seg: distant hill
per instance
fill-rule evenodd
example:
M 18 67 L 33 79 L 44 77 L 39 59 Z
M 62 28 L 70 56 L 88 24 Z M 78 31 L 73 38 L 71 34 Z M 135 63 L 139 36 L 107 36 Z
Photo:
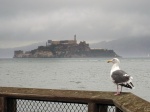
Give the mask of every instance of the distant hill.
M 95 43 L 90 45 L 91 48 L 101 48 L 112 49 L 119 55 L 125 57 L 147 57 L 148 55 L 149 53 L 150 55 L 150 37 L 143 37 L 141 38 L 127 38 L 115 40 L 106 42 L 107 41 L 98 42 L 100 43 Z
M 29 51 L 35 49 L 39 46 L 43 46 L 41 45 L 45 46 L 46 43 L 44 42 L 41 42 L 33 44 L 26 46 L 19 47 L 13 48 L 2 48 L 4 49 L 0 48 L 0 58 L 12 58 L 14 55 L 14 51 L 17 50 Z

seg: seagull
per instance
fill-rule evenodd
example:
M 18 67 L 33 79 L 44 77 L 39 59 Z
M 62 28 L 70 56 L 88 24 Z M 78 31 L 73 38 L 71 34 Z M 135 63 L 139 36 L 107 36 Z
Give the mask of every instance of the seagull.
M 110 77 L 113 82 L 113 83 L 117 85 L 117 92 L 113 95 L 120 95 L 120 94 L 122 91 L 122 87 L 124 87 L 132 89 L 134 88 L 134 86 L 132 82 L 133 77 L 132 77 L 125 72 L 126 71 L 121 70 L 119 66 L 120 62 L 118 58 L 113 58 L 112 60 L 108 60 L 107 63 L 113 63 L 113 65 L 110 72 Z M 119 84 L 121 87 L 120 92 L 119 89 Z

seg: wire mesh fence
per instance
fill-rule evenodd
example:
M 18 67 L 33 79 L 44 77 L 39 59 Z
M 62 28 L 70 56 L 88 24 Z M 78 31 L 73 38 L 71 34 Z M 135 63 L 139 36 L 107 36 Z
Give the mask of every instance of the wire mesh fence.
M 124 112 L 114 106 L 108 106 L 107 111 L 108 112 Z M 117 109 L 117 110 L 116 111 L 116 109 Z
M 9 99 L 7 103 L 8 107 L 9 107 L 7 111 L 8 112 L 88 112 L 88 104 L 78 103 L 61 102 L 56 102 L 46 101 L 34 100 L 18 99 Z M 108 105 L 107 112 L 116 112 L 116 107 L 112 105 Z M 120 111 L 118 112 L 123 112 L 121 111 Z M 101 112 L 100 110 L 99 112 Z
M 115 109 L 116 109 L 115 106 L 108 106 L 107 111 L 108 112 L 116 112 Z
M 32 100 L 16 99 L 17 100 L 13 99 L 10 99 L 14 101 L 12 108 L 13 106 L 13 111 L 12 109 L 9 111 L 14 112 L 87 112 L 88 110 L 88 106 L 87 104 L 77 103 L 73 103 L 57 102 L 44 101 Z

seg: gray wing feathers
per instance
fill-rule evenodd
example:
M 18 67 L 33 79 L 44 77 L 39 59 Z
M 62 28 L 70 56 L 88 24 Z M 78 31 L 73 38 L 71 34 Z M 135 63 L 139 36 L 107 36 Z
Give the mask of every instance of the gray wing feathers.
M 127 82 L 130 78 L 129 74 L 128 76 L 127 73 L 122 70 L 117 70 L 113 72 L 111 76 L 115 83 L 120 83 Z

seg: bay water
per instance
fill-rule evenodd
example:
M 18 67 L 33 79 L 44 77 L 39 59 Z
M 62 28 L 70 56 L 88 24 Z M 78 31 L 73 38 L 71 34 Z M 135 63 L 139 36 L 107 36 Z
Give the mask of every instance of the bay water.
M 72 90 L 79 90 L 102 91 L 111 91 L 116 92 L 116 85 L 112 83 L 111 79 L 110 78 L 110 72 L 112 65 L 113 64 L 107 63 L 108 58 L 14 58 L 10 59 L 0 59 L 0 87 L 12 87 L 35 88 L 53 89 Z M 131 90 L 132 89 L 123 88 L 123 92 L 130 92 L 148 101 L 150 101 L 150 58 L 120 58 L 121 64 L 120 66 L 122 70 L 126 71 L 127 73 L 133 77 L 133 84 L 135 85 L 135 89 Z

